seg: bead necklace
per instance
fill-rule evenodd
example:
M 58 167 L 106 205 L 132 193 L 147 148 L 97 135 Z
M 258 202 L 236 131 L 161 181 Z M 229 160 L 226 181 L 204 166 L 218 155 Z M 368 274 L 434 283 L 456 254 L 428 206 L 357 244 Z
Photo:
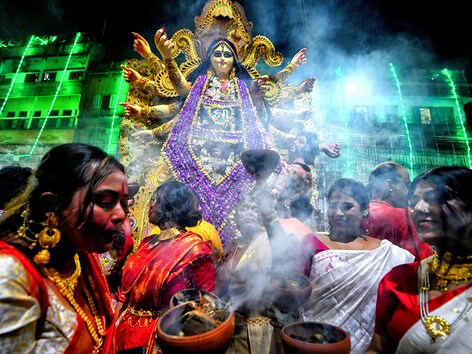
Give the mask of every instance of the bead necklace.
M 433 344 L 437 337 L 446 336 L 450 333 L 450 328 L 455 325 L 456 322 L 462 318 L 469 312 L 472 307 L 472 302 L 470 298 L 468 300 L 466 305 L 459 315 L 451 325 L 445 318 L 436 315 L 432 316 L 429 314 L 428 299 L 428 294 L 430 289 L 429 270 L 428 268 L 424 273 L 422 279 L 422 283 L 420 287 L 419 296 L 420 314 L 422 322 L 427 332 L 432 339 Z
M 69 278 L 63 278 L 57 270 L 44 266 L 40 268 L 49 280 L 50 279 L 57 287 L 60 293 L 67 299 L 70 304 L 83 320 L 95 344 L 92 354 L 99 353 L 102 345 L 103 345 L 103 337 L 106 332 L 102 320 L 99 315 L 92 296 L 89 291 L 86 285 L 84 285 L 84 291 L 91 311 L 94 319 L 95 327 L 89 317 L 77 302 L 71 289 L 67 282 Z M 76 271 L 80 266 L 80 261 L 78 255 L 74 255 L 74 259 L 76 266 Z

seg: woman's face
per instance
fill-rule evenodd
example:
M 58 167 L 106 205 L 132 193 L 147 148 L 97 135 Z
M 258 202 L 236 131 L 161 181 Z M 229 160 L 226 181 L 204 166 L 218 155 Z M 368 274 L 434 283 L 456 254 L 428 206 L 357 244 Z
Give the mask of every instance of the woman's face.
M 435 240 L 442 238 L 444 234 L 443 230 L 442 213 L 442 204 L 440 196 L 434 185 L 427 181 L 423 180 L 416 185 L 412 196 L 410 197 L 408 202 L 411 209 L 411 219 L 419 237 L 429 244 L 436 244 Z
M 85 215 L 83 224 L 77 224 L 79 211 L 87 191 L 88 186 L 80 189 L 75 193 L 69 206 L 63 213 L 64 219 L 62 226 L 63 236 L 67 237 L 75 252 L 80 251 L 87 251 L 101 253 L 108 251 L 111 247 L 116 236 L 123 231 L 123 224 L 127 214 L 128 192 L 126 176 L 120 170 L 116 170 L 103 179 L 101 183 L 97 185 L 93 192 L 93 200 Z
M 151 199 L 148 213 L 148 217 L 150 222 L 156 225 L 157 225 L 158 211 L 159 205 L 161 201 L 157 199 L 159 198 L 154 194 Z
M 361 208 L 358 202 L 351 196 L 339 190 L 335 190 L 331 195 L 328 201 L 328 218 L 331 229 L 330 234 L 338 236 L 356 236 L 360 235 L 361 223 L 363 217 Z
M 215 73 L 219 77 L 224 76 L 228 77 L 230 72 L 233 67 L 234 62 L 234 58 L 232 52 L 228 49 L 226 45 L 221 44 L 217 46 L 211 55 L 211 66 Z
M 243 236 L 253 236 L 257 232 L 261 230 L 263 224 L 261 215 L 257 206 L 256 203 L 249 198 L 243 198 L 239 203 L 236 212 L 235 220 L 239 231 L 240 231 Z

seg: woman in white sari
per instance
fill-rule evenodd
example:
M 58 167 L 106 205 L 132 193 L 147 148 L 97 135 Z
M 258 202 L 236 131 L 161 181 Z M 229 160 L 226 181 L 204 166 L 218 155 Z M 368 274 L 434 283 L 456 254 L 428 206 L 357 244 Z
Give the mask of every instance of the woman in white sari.
M 414 261 L 412 254 L 386 240 L 380 240 L 367 236 L 366 224 L 369 200 L 367 191 L 363 183 L 347 178 L 341 178 L 332 185 L 328 193 L 328 219 L 331 229 L 330 233 L 316 233 L 319 245 L 313 258 L 310 272 L 313 288 L 309 301 L 305 305 L 305 320 L 310 321 L 328 323 L 342 328 L 350 334 L 351 344 L 351 353 L 364 353 L 370 342 L 373 333 L 376 297 L 378 285 L 383 276 L 395 266 Z
M 409 205 L 412 209 L 411 218 L 418 235 L 435 249 L 435 255 L 422 261 L 398 267 L 385 276 L 380 285 L 377 304 L 375 333 L 367 353 L 472 353 L 472 286 L 472 190 L 470 186 L 472 171 L 468 167 L 438 167 L 417 176 L 410 187 L 409 198 Z

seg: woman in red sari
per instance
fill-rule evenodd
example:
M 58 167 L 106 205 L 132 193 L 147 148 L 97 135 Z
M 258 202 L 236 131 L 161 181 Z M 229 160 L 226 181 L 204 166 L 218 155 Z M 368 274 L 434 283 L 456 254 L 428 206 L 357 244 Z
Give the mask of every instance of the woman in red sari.
M 50 150 L 44 157 L 23 191 L 8 204 L 1 219 L 0 234 L 0 353 L 114 353 L 114 316 L 109 291 L 98 258 L 98 254 L 108 251 L 121 230 L 127 211 L 127 184 L 123 166 L 115 159 L 96 147 L 84 144 L 72 143 L 58 146 Z
M 409 205 L 412 210 L 411 218 L 416 231 L 421 239 L 433 247 L 436 254 L 419 262 L 398 266 L 388 273 L 382 280 L 379 287 L 376 315 L 375 333 L 367 353 L 472 353 L 472 327 L 470 323 L 472 312 L 472 191 L 469 184 L 472 179 L 472 170 L 467 167 L 440 167 L 424 173 L 416 177 L 409 188 Z
M 118 299 L 122 304 L 123 311 L 120 316 L 117 331 L 117 350 L 124 350 L 139 347 L 146 347 L 146 353 L 154 353 L 157 349 L 155 338 L 157 323 L 161 313 L 167 309 L 171 298 L 178 291 L 189 288 L 196 288 L 213 292 L 215 283 L 215 269 L 211 243 L 202 240 L 200 236 L 190 231 L 186 231 L 184 227 L 197 225 L 201 219 L 201 214 L 197 207 L 198 201 L 191 189 L 181 182 L 166 182 L 157 188 L 154 194 L 149 212 L 149 221 L 160 228 L 160 233 L 153 232 L 142 241 L 136 253 L 130 256 L 123 270 L 122 284 Z

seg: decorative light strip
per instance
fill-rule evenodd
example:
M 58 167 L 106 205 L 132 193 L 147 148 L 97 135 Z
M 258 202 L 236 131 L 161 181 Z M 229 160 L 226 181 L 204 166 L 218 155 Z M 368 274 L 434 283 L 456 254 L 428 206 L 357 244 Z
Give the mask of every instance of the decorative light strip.
M 11 84 L 8 91 L 1 108 L 0 109 L 0 114 L 2 113 L 7 102 L 9 98 L 11 92 L 21 68 L 23 62 L 29 48 L 33 42 L 33 41 L 35 37 L 36 36 L 32 35 L 29 41 L 21 58 L 14 76 L 11 82 Z
M 448 78 L 449 82 L 454 98 L 456 106 L 457 111 L 459 116 L 459 120 L 462 130 L 463 135 L 467 146 L 467 155 L 468 167 L 472 169 L 471 150 L 469 143 L 469 137 L 467 134 L 464 123 L 464 118 L 462 115 L 455 84 L 447 68 L 446 68 L 442 70 L 442 72 Z
M 107 153 L 110 154 L 113 137 L 114 134 L 113 134 L 116 116 L 117 109 L 119 106 L 119 100 L 121 92 L 123 85 L 124 78 L 123 75 L 120 75 L 120 81 L 119 86 L 117 94 L 116 92 L 117 97 L 114 108 L 112 116 L 112 120 L 110 130 L 108 142 Z
M 341 113 L 344 121 L 345 127 L 346 144 L 347 170 L 344 174 L 347 177 L 352 177 L 351 165 L 350 142 L 349 136 L 348 117 L 346 104 L 345 93 L 345 87 L 343 74 L 341 66 L 336 69 L 336 73 L 338 78 L 339 88 L 341 100 L 341 108 L 342 112 Z
M 397 91 L 399 97 L 402 117 L 404 125 L 408 143 L 409 147 L 409 160 L 410 164 L 409 171 L 410 175 L 413 176 L 415 175 L 413 169 L 413 152 L 412 154 L 413 149 L 408 125 L 404 106 L 402 93 L 401 88 L 401 84 L 399 80 L 393 64 L 389 62 L 390 70 L 395 80 Z
M 56 92 L 49 108 L 45 119 L 43 123 L 36 139 L 32 146 L 32 147 L 28 155 L 32 155 L 37 145 L 49 118 L 54 105 L 56 100 L 58 96 L 63 82 L 72 56 L 74 54 L 74 50 L 77 43 L 81 35 L 79 31 L 76 35 L 75 40 L 72 47 L 70 52 L 65 66 L 63 72 L 62 77 L 56 90 Z

